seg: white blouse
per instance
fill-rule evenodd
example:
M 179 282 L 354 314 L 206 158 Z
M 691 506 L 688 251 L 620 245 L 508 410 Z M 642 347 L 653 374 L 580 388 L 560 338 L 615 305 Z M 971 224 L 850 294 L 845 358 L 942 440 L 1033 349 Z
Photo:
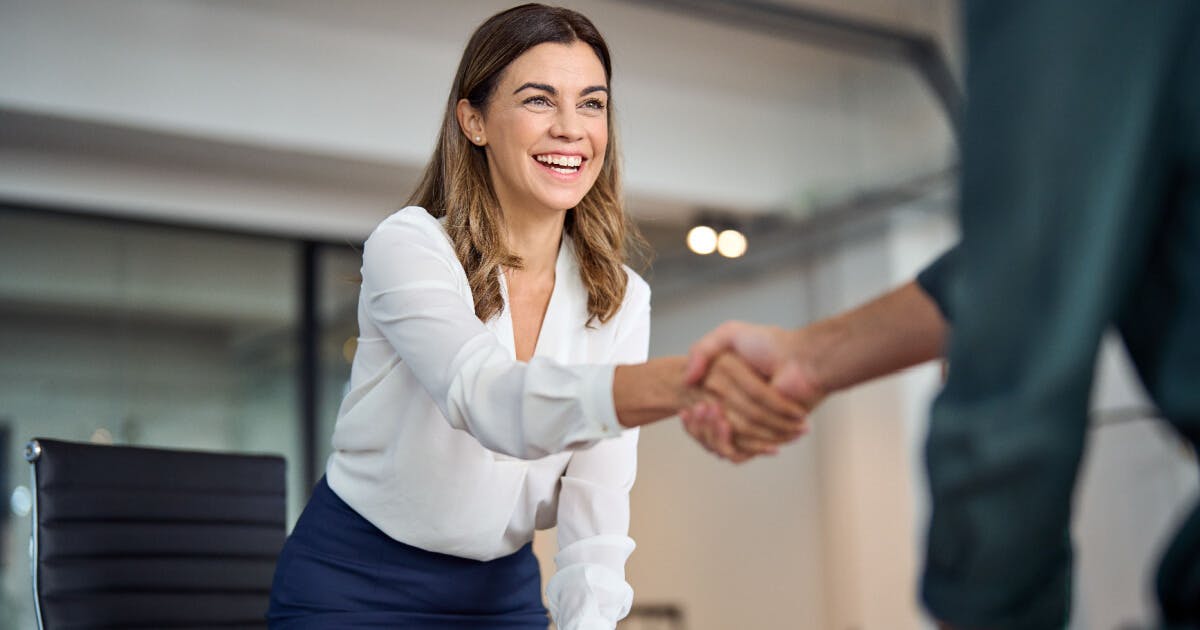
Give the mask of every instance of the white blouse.
M 501 276 L 504 310 L 486 324 L 477 319 L 467 277 L 440 222 L 419 207 L 407 207 L 382 222 L 365 243 L 358 316 L 360 331 L 349 391 L 342 404 L 332 440 L 334 450 L 327 463 L 327 480 L 332 489 L 361 515 L 394 539 L 426 550 L 485 561 L 511 554 L 532 540 L 534 530 L 558 526 L 557 574 L 547 583 L 548 606 L 560 630 L 613 628 L 632 606 L 632 589 L 624 580 L 624 564 L 635 545 L 629 535 L 629 494 L 636 472 L 637 430 L 623 430 L 617 421 L 612 399 L 613 364 L 644 362 L 648 354 L 650 287 L 631 269 L 625 297 L 618 313 L 605 324 L 588 328 L 587 298 L 570 238 L 563 237 L 556 264 L 555 283 L 531 362 L 517 362 L 507 293 Z

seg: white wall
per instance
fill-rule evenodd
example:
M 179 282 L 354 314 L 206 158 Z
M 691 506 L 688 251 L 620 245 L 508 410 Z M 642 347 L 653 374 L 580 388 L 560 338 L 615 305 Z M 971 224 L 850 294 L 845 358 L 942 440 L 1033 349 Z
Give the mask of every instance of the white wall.
M 715 459 L 689 439 L 675 420 L 643 429 L 639 479 L 634 493 L 632 534 L 640 544 L 628 569 L 640 601 L 683 603 L 691 629 L 795 627 L 828 628 L 825 599 L 830 595 L 822 571 L 823 549 L 821 515 L 818 509 L 822 488 L 815 451 L 818 442 L 808 439 L 776 456 L 736 467 Z M 811 312 L 800 283 L 809 270 L 796 265 L 737 285 L 719 286 L 692 299 L 663 303 L 653 300 L 651 356 L 684 353 L 691 342 L 723 320 L 756 314 L 778 325 L 796 326 Z

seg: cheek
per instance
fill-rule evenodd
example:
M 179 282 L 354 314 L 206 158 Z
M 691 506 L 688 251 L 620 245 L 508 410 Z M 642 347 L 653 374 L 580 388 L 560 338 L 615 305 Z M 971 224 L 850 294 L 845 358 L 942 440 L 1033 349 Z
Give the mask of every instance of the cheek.
M 533 140 L 539 133 L 537 127 L 538 121 L 520 111 L 502 110 L 492 114 L 485 129 L 493 149 L 506 155 L 512 155 L 524 153 Z
M 608 142 L 608 127 L 606 123 L 600 122 L 591 134 L 591 142 L 595 158 L 602 158 L 606 154 Z

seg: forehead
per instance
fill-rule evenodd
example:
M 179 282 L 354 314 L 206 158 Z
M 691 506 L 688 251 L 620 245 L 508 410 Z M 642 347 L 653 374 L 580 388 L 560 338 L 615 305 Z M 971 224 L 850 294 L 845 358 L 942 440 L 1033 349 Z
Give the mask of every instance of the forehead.
M 545 83 L 560 88 L 600 86 L 607 86 L 603 65 L 593 49 L 581 40 L 568 44 L 550 42 L 540 44 L 531 48 L 515 59 L 505 70 L 500 81 L 501 85 L 510 86 L 520 85 L 529 82 Z

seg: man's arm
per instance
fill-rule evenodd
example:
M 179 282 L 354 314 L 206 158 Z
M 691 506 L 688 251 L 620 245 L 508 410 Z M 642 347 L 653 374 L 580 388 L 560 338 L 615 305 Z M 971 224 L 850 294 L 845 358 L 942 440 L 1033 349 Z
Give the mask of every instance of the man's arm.
M 698 382 L 706 373 L 713 358 L 726 351 L 734 352 L 770 380 L 772 385 L 810 411 L 829 394 L 943 355 L 948 326 L 937 304 L 917 282 L 910 282 L 847 312 L 795 330 L 737 322 L 723 324 L 692 346 L 687 371 L 688 382 Z M 695 406 L 684 412 L 685 428 L 709 449 L 722 454 L 730 452 L 730 442 L 740 442 L 744 451 L 763 452 L 766 446 L 761 440 L 738 439 L 739 428 L 730 425 L 711 407 Z

